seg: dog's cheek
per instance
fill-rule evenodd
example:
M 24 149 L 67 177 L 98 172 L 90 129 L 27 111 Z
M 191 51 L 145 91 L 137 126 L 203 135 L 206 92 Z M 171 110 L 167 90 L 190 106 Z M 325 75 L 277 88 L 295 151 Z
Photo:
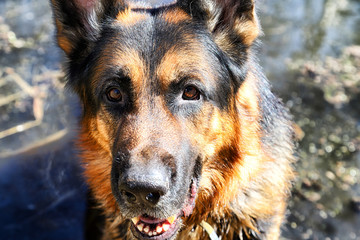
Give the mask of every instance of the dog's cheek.
M 84 176 L 94 196 L 102 207 L 103 206 L 107 214 L 112 214 L 118 212 L 116 201 L 111 192 L 111 178 L 112 158 L 109 146 L 107 142 L 109 136 L 107 135 L 106 127 L 101 119 L 94 117 L 92 118 L 84 118 L 82 121 L 82 130 L 78 142 L 81 152 L 81 157 L 84 170 Z
M 228 112 L 219 110 L 219 109 L 209 104 L 202 109 L 198 115 L 188 120 L 189 122 L 187 125 L 187 130 L 190 136 L 190 140 L 193 146 L 197 146 L 205 156 L 203 156 L 204 159 L 208 159 L 215 155 L 224 145 L 230 145 L 237 131 L 234 127 L 234 123 L 235 119 Z
M 111 121 L 111 117 L 109 116 L 105 113 L 101 111 L 100 112 L 96 114 L 96 116 L 92 118 L 87 120 L 88 130 L 89 134 L 93 135 L 91 137 L 97 141 L 97 142 L 102 148 L 108 152 L 112 152 L 111 151 L 113 144 L 114 143 L 110 140 L 114 138 L 114 127 L 110 128 L 110 126 L 112 126 L 115 124 Z

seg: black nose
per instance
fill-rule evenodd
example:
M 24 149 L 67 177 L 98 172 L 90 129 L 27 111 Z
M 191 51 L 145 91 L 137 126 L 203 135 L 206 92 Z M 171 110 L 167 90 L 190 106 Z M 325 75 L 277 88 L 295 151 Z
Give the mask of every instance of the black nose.
M 165 195 L 167 191 L 165 184 L 148 182 L 127 181 L 122 183 L 119 187 L 120 193 L 125 201 L 129 204 L 135 205 L 136 204 L 144 204 L 151 207 L 156 205 L 160 201 L 161 197 Z

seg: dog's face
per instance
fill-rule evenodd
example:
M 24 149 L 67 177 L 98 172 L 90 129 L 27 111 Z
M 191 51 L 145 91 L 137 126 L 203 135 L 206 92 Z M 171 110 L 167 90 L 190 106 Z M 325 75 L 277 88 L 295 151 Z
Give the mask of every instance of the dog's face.
M 194 211 L 197 194 L 207 195 L 213 189 L 203 187 L 202 183 L 211 181 L 211 171 L 218 165 L 231 164 L 233 142 L 237 140 L 237 123 L 236 94 L 245 77 L 246 68 L 245 61 L 248 48 L 257 35 L 257 25 L 252 1 L 181 1 L 168 6 L 152 7 L 121 1 L 86 1 L 82 0 L 58 1 L 52 0 L 58 34 L 58 43 L 69 57 L 69 85 L 78 92 L 84 107 L 82 143 L 85 171 L 91 188 L 109 215 L 118 215 L 132 221 L 131 229 L 134 236 L 141 239 L 168 239 L 174 237 L 184 221 Z M 210 159 L 221 157 L 225 162 L 211 163 Z

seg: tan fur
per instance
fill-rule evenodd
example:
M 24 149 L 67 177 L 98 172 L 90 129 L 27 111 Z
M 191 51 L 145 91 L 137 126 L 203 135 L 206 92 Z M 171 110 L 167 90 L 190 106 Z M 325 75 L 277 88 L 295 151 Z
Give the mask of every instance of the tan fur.
M 180 76 L 185 74 L 188 75 L 187 77 L 196 79 L 201 81 L 203 78 L 214 79 L 211 72 L 211 67 L 206 60 L 206 56 L 198 53 L 203 52 L 202 48 L 189 36 L 189 42 L 193 42 L 192 45 L 191 50 L 187 50 L 172 48 L 166 52 L 159 65 L 157 68 L 157 74 L 159 78 L 164 90 L 172 82 Z
M 118 16 L 117 14 L 117 19 L 120 23 L 125 25 L 126 26 L 132 26 L 143 20 L 147 17 L 146 14 L 144 14 L 132 11 L 131 8 L 127 8 L 125 11 L 119 12 Z
M 57 33 L 57 41 L 59 46 L 66 54 L 70 54 L 74 47 L 70 40 L 66 37 L 65 38 L 63 30 L 64 32 L 63 25 L 58 21 L 60 20 L 56 20 L 55 23 L 56 23 Z
M 178 9 L 175 9 L 168 11 L 163 14 L 163 17 L 165 20 L 166 21 L 173 24 L 177 24 L 181 22 L 186 21 L 191 19 L 189 15 L 182 10 Z

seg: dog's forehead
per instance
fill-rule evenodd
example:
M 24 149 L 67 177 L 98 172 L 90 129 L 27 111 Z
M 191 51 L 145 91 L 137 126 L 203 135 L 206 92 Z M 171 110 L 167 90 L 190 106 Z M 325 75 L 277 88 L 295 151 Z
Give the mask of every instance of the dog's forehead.
M 206 79 L 212 79 L 215 77 L 210 75 L 213 70 L 211 66 L 214 66 L 214 59 L 209 56 L 209 53 L 199 41 L 191 35 L 182 34 L 174 35 L 165 32 L 154 37 L 143 35 L 138 38 L 131 38 L 127 36 L 124 38 L 112 38 L 112 42 L 103 48 L 97 62 L 98 66 L 96 69 L 98 77 L 94 79 L 104 79 L 111 72 L 121 70 L 125 72 L 125 75 L 129 76 L 133 83 L 137 82 L 140 87 L 144 81 L 158 79 L 163 84 L 168 85 L 173 81 L 183 77 L 191 77 L 199 80 Z
M 104 36 L 104 41 L 101 41 L 101 49 L 98 53 L 100 54 L 97 63 L 95 79 L 106 79 L 106 75 L 113 71 L 119 69 L 129 76 L 133 84 L 140 86 L 146 81 L 146 82 L 155 80 L 165 87 L 180 78 L 211 79 L 216 79 L 211 74 L 213 70 L 210 65 L 217 66 L 213 61 L 217 61 L 209 49 L 207 49 L 209 43 L 206 40 L 208 36 L 192 23 L 191 17 L 180 8 L 176 6 L 166 7 L 155 14 L 151 13 L 144 8 L 138 9 L 128 8 L 119 12 L 116 18 Z
M 191 17 L 180 8 L 174 6 L 170 8 L 164 8 L 156 14 L 151 13 L 145 9 L 138 9 L 128 8 L 119 12 L 109 31 L 104 35 L 106 46 L 102 45 L 102 55 L 111 56 L 114 60 L 114 55 L 119 55 L 118 60 L 124 60 L 124 64 L 129 63 L 128 59 L 140 58 L 141 60 L 136 63 L 143 62 L 149 65 L 156 66 L 162 62 L 164 58 L 169 59 L 178 66 L 194 62 L 200 61 L 199 55 L 204 54 L 206 47 L 204 41 L 200 40 L 204 38 L 202 32 L 191 23 Z M 135 53 L 137 54 L 129 54 L 129 52 Z
M 143 24 L 125 27 L 122 26 L 111 34 L 102 42 L 100 51 L 94 66 L 94 76 L 93 80 L 95 84 L 106 81 L 110 76 L 115 76 L 119 72 L 126 76 L 130 79 L 134 92 L 141 92 L 144 86 L 158 87 L 165 90 L 170 86 L 183 79 L 192 79 L 213 85 L 217 76 L 214 75 L 217 70 L 219 65 L 216 59 L 197 36 L 190 30 L 175 29 L 178 24 L 166 24 L 158 28 L 157 24 L 146 20 L 141 20 Z M 152 30 L 148 28 L 156 28 L 158 29 Z

